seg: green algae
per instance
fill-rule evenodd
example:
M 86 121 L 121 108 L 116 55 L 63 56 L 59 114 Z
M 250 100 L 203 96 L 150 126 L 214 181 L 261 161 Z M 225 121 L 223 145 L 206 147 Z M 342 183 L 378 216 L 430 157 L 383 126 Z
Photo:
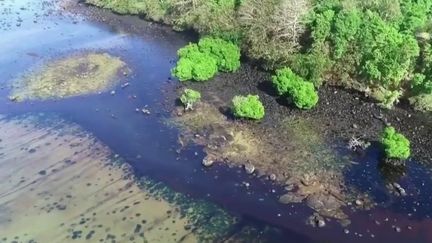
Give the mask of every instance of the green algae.
M 27 74 L 22 78 L 16 80 L 9 99 L 16 101 L 33 100 L 40 100 L 66 98 L 81 95 L 91 94 L 106 91 L 114 85 L 118 79 L 119 72 L 127 66 L 120 58 L 104 53 L 102 54 L 96 53 L 89 53 L 85 54 L 80 54 L 53 61 L 46 64 L 38 70 Z

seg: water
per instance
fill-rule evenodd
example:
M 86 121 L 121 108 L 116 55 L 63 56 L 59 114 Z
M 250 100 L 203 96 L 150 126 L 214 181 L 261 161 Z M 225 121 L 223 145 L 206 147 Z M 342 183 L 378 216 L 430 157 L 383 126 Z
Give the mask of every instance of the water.
M 402 200 L 387 195 L 382 178 L 374 168 L 376 164 L 376 152 L 372 151 L 365 157 L 359 158 L 360 165 L 354 166 L 346 173 L 347 183 L 358 189 L 371 192 L 382 206 L 372 211 L 351 214 L 353 223 L 348 227 L 349 235 L 334 221 L 329 222 L 324 229 L 316 229 L 305 225 L 306 218 L 313 212 L 303 204 L 282 205 L 276 201 L 283 192 L 282 188 L 268 181 L 245 175 L 241 169 L 218 164 L 209 169 L 202 169 L 201 161 L 204 156 L 200 147 L 190 146 L 180 154 L 176 154 L 178 130 L 165 125 L 164 120 L 171 115 L 164 111 L 165 95 L 174 92 L 176 81 L 168 79 L 177 50 L 192 39 L 185 34 L 175 33 L 162 26 L 149 26 L 139 35 L 130 32 L 119 25 L 112 26 L 88 20 L 80 16 L 61 15 L 57 12 L 58 8 L 49 2 L 25 0 L 0 0 L 0 10 L 3 14 L 0 18 L 0 44 L 1 48 L 0 63 L 1 86 L 0 95 L 0 113 L 10 118 L 21 115 L 42 113 L 57 116 L 86 130 L 130 164 L 137 177 L 146 176 L 152 180 L 162 182 L 173 190 L 193 198 L 216 203 L 232 215 L 241 218 L 239 226 L 252 225 L 259 231 L 268 226 L 274 227 L 273 237 L 266 240 L 273 242 L 354 242 L 391 240 L 395 242 L 428 242 L 426 231 L 430 216 L 429 197 L 432 193 L 422 184 L 431 185 L 430 175 L 412 162 L 408 168 L 408 175 L 399 183 L 408 189 L 422 188 L 415 197 Z M 112 95 L 108 92 L 53 101 L 28 101 L 20 103 L 11 102 L 8 98 L 11 83 L 29 70 L 36 69 L 49 60 L 87 51 L 104 52 L 119 57 L 127 63 L 133 73 L 122 81 L 132 84 L 127 88 L 115 87 L 116 94 Z M 151 111 L 150 116 L 134 111 L 145 106 Z M 392 225 L 402 226 L 402 233 L 396 233 Z M 421 203 L 416 212 L 412 212 L 412 206 Z M 252 184 L 249 188 L 242 186 L 242 181 Z M 124 17 L 129 21 L 141 21 L 137 18 Z M 378 226 L 373 221 L 377 219 L 384 222 Z M 407 230 L 405 225 L 413 225 L 413 230 Z M 412 213 L 411 218 L 406 215 Z

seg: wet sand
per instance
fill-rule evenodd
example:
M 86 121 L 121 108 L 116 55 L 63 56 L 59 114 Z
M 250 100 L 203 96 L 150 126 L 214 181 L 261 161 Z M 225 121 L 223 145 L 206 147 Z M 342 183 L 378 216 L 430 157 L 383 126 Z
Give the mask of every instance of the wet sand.
M 18 240 L 24 242 L 34 241 L 41 242 L 98 241 L 114 240 L 118 242 L 198 242 L 201 236 L 196 233 L 198 225 L 191 224 L 190 217 L 182 214 L 179 207 L 151 193 L 144 187 L 140 187 L 133 178 L 125 165 L 114 166 L 110 150 L 89 134 L 81 130 L 78 126 L 69 124 L 61 120 L 50 121 L 49 125 L 37 125 L 38 119 L 30 116 L 22 119 L 0 120 L 0 209 L 0 234 L 4 241 Z

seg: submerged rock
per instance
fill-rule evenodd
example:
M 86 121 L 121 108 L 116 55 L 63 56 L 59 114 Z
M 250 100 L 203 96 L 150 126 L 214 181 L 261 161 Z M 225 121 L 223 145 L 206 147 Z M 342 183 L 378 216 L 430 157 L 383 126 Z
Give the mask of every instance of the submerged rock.
M 244 168 L 247 174 L 253 174 L 255 170 L 255 166 L 249 163 L 247 164 L 246 165 L 245 163 Z
M 214 160 L 214 159 L 209 156 L 206 156 L 202 161 L 202 165 L 206 166 L 204 167 L 209 167 L 213 165 L 215 161 Z
M 279 202 L 283 204 L 295 203 L 299 203 L 303 201 L 304 197 L 296 194 L 294 193 L 288 193 L 283 195 L 279 198 Z
M 306 223 L 314 227 L 318 227 L 321 228 L 326 226 L 326 223 L 324 218 L 318 214 L 316 214 L 316 213 L 309 217 Z

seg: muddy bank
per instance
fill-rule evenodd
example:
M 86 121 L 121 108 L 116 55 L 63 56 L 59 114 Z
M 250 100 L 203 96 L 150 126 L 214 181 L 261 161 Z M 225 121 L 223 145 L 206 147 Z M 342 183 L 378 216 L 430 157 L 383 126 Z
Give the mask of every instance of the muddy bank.
M 266 115 L 259 125 L 265 129 L 271 129 L 282 120 L 297 117 L 314 122 L 320 126 L 323 131 L 322 135 L 328 142 L 345 146 L 351 137 L 358 137 L 371 142 L 378 141 L 383 128 L 387 124 L 394 126 L 407 136 L 412 143 L 412 158 L 421 164 L 432 164 L 432 151 L 430 147 L 432 140 L 432 133 L 431 114 L 413 111 L 402 104 L 392 110 L 384 109 L 360 93 L 329 86 L 322 87 L 319 91 L 320 99 L 318 106 L 310 111 L 301 111 L 286 103 L 286 101 L 277 97 L 276 93 L 271 84 L 271 74 L 262 71 L 248 64 L 243 64 L 241 70 L 233 74 L 219 74 L 215 79 L 205 83 L 199 83 L 187 82 L 185 86 L 197 89 L 205 94 L 203 100 L 213 104 L 231 119 L 229 112 L 230 101 L 235 95 L 252 93 L 260 96 L 266 109 Z M 178 85 L 179 90 L 184 85 Z M 217 97 L 216 100 L 210 97 Z
M 232 75 L 221 74 L 213 80 L 203 84 L 191 82 L 178 86 L 179 94 L 185 86 L 201 91 L 203 102 L 193 112 L 184 112 L 182 107 L 172 108 L 173 118 L 172 123 L 180 127 L 183 132 L 178 141 L 181 147 L 191 143 L 202 145 L 207 156 L 203 161 L 203 166 L 210 166 L 214 163 L 221 162 L 242 167 L 245 173 L 253 174 L 266 180 L 274 180 L 285 187 L 286 193 L 279 198 L 280 203 L 304 203 L 314 210 L 321 216 L 338 219 L 343 226 L 350 225 L 349 215 L 358 210 L 368 210 L 378 205 L 375 201 L 374 194 L 346 183 L 346 171 L 356 170 L 358 154 L 347 148 L 352 137 L 364 143 L 379 147 L 378 140 L 383 128 L 389 124 L 397 127 L 413 141 L 413 162 L 429 166 L 431 162 L 430 145 L 432 128 L 426 115 L 399 107 L 391 111 L 383 109 L 360 94 L 332 87 L 325 87 L 320 90 L 321 99 L 318 108 L 310 111 L 299 111 L 277 97 L 270 83 L 270 75 L 255 69 L 247 64 L 243 64 L 242 70 Z M 236 94 L 259 94 L 266 108 L 266 117 L 260 122 L 239 120 L 233 118 L 230 108 L 230 101 Z M 325 225 L 325 219 L 313 215 L 310 222 L 314 226 L 321 227 Z M 398 195 L 398 191 L 405 194 L 405 189 L 388 184 L 389 190 Z M 173 96 L 170 104 L 175 104 L 177 100 Z M 384 172 L 383 176 L 393 174 Z M 385 168 L 390 171 L 397 168 Z M 369 170 L 380 170 L 373 167 Z

